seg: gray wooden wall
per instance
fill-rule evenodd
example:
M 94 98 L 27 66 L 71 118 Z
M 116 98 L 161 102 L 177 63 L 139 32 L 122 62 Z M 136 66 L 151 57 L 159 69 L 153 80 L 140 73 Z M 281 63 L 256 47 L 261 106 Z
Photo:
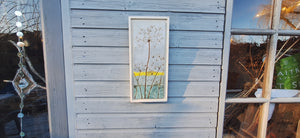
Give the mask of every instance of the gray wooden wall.
M 70 65 L 66 79 L 73 79 L 67 81 L 72 88 L 68 91 L 69 122 L 70 126 L 70 135 L 81 138 L 92 137 L 110 137 L 114 138 L 121 137 L 163 137 L 212 138 L 216 136 L 216 130 L 218 109 L 219 86 L 221 75 L 225 6 L 225 0 L 100 0 L 70 0 L 66 6 L 62 5 L 63 12 L 68 12 L 69 17 L 68 21 L 71 26 L 64 26 L 65 32 L 70 32 L 71 46 L 65 53 L 72 58 L 70 62 L 66 57 L 66 66 Z M 130 103 L 129 94 L 128 16 L 170 16 L 170 22 L 169 91 L 168 103 Z

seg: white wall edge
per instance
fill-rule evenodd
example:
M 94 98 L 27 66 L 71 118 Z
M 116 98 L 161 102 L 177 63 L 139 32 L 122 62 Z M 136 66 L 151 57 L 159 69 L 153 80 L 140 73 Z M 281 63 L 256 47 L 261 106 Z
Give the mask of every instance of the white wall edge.
M 72 50 L 72 39 L 70 13 L 71 9 L 70 8 L 69 1 L 67 0 L 61 0 L 62 21 L 63 30 L 63 34 L 64 54 L 64 60 L 69 62 L 65 62 L 65 70 L 66 86 L 67 102 L 68 122 L 69 134 L 69 138 L 75 138 L 76 134 L 76 130 L 75 125 L 76 127 L 76 121 L 73 121 L 76 119 L 76 115 L 74 109 L 75 101 L 75 97 L 73 91 L 73 69 Z
M 219 103 L 218 118 L 217 129 L 217 133 L 216 137 L 218 138 L 222 138 L 223 134 L 223 126 L 225 111 L 225 103 L 227 84 L 228 70 L 229 62 L 230 48 L 231 30 L 231 22 L 232 14 L 233 0 L 226 0 L 226 4 L 225 23 L 223 37 L 224 37 L 223 42 L 223 53 L 221 78 L 220 87 Z

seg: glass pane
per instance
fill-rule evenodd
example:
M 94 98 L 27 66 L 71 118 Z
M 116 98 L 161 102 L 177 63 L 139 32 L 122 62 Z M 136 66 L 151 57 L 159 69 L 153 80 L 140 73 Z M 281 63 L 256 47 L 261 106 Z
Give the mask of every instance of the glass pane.
M 299 29 L 300 17 L 300 1 L 298 0 L 283 0 L 282 2 L 282 6 L 280 18 L 280 28 L 282 29 L 295 30 Z
M 19 138 L 22 130 L 27 138 L 45 138 L 50 137 L 49 134 L 46 90 L 38 85 L 45 86 L 43 79 L 44 77 L 43 49 L 40 24 L 39 0 L 28 0 L 20 1 L 19 8 L 17 5 L 17 1 L 13 0 L 0 1 L 0 48 L 1 46 L 0 55 L 0 132 L 0 138 Z M 24 93 L 25 96 L 23 104 L 21 104 L 21 97 Z M 16 23 L 18 21 L 23 25 L 17 28 Z M 18 37 L 19 36 L 21 42 L 17 47 Z M 19 62 L 21 58 L 24 62 Z M 39 77 L 35 74 L 38 74 L 42 77 Z M 19 17 L 16 15 L 22 15 Z M 13 42 L 9 42 L 10 39 Z M 22 107 L 22 113 L 20 110 Z
M 258 104 L 226 104 L 225 116 L 224 125 L 223 137 L 234 137 L 232 138 L 239 137 L 256 137 L 259 118 L 258 119 L 259 113 L 259 109 L 260 105 Z
M 261 76 L 263 72 L 263 62 L 264 56 L 266 52 L 266 48 L 268 40 L 268 36 L 264 36 L 242 35 L 233 35 L 231 39 L 230 55 L 229 64 L 229 68 L 227 86 L 228 91 L 227 93 L 227 97 L 255 97 L 254 93 L 256 89 L 262 86 L 261 82 L 263 79 Z
M 274 83 L 273 84 L 273 88 L 271 98 L 275 98 L 284 97 L 284 98 L 299 97 L 300 87 L 300 40 L 299 36 L 280 36 L 278 41 L 277 50 L 277 58 L 275 66 L 274 76 L 273 79 Z
M 270 106 L 269 119 L 267 131 L 267 136 L 271 138 L 295 138 L 300 136 L 300 104 L 294 104 L 290 103 L 292 104 L 271 104 Z
M 236 28 L 261 29 L 266 29 L 270 28 L 270 22 L 271 4 L 271 0 L 234 0 L 233 8 L 232 23 L 232 28 Z

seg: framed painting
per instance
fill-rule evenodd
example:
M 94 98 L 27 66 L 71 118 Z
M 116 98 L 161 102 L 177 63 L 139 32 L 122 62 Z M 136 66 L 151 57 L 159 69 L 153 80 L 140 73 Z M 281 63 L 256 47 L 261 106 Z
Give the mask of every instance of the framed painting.
M 149 17 L 143 16 L 130 16 L 129 19 L 129 47 L 130 79 L 130 102 L 166 102 L 168 95 L 168 78 L 169 36 L 169 17 L 158 17 L 154 16 Z

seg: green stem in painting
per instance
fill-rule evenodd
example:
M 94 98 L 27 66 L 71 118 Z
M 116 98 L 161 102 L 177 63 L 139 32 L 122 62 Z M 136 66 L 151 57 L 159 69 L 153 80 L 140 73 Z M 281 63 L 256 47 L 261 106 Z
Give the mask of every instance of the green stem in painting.
M 161 70 L 159 69 L 154 77 L 153 81 L 152 81 L 150 89 L 149 88 L 147 99 L 151 98 L 150 97 L 151 91 L 153 87 L 155 80 L 158 75 L 158 72 Z
M 148 56 L 146 68 L 145 73 L 145 83 L 144 88 L 145 86 L 144 91 L 144 99 L 146 99 L 146 95 L 147 85 L 147 75 L 149 63 L 150 57 L 150 38 L 148 41 Z
M 134 86 L 135 91 L 136 91 L 134 95 L 133 99 L 136 99 L 137 92 L 137 88 L 135 87 Z
M 158 86 L 158 94 L 157 99 L 159 99 L 160 92 L 161 82 L 161 81 L 163 77 L 161 75 L 160 80 Z
M 137 87 L 139 87 L 141 99 L 143 99 L 143 95 L 141 89 L 141 84 L 140 86 L 139 81 L 140 77 L 137 78 L 136 76 L 133 77 L 136 79 L 137 83 Z M 134 96 L 134 99 L 136 99 L 137 92 L 137 88 L 136 91 L 136 92 Z

